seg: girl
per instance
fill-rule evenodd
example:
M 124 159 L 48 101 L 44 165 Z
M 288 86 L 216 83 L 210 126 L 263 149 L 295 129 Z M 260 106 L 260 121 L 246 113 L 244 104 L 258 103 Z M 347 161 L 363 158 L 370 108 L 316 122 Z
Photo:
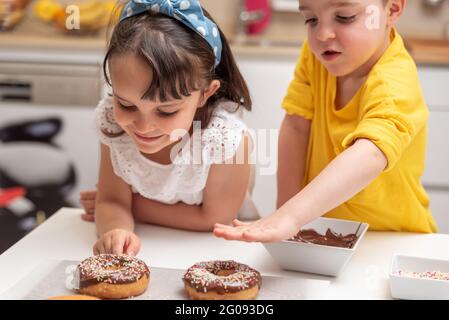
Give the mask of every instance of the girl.
M 300 8 L 308 27 L 308 41 L 304 43 L 300 59 L 283 105 L 287 113 L 281 128 L 279 148 L 278 192 L 278 210 L 272 215 L 253 223 L 244 224 L 237 220 L 233 226 L 217 224 L 214 231 L 217 236 L 231 239 L 268 242 L 289 239 L 305 224 L 324 214 L 328 217 L 369 222 L 371 230 L 380 230 L 422 232 L 436 232 L 436 225 L 429 210 L 429 199 L 420 181 L 424 167 L 428 111 L 420 89 L 416 67 L 394 27 L 403 11 L 405 0 L 300 0 Z
M 112 89 L 112 95 L 101 101 L 96 110 L 97 127 L 102 144 L 98 192 L 81 194 L 83 205 L 90 214 L 94 212 L 99 239 L 94 246 L 94 253 L 137 254 L 140 247 L 139 239 L 134 233 L 134 220 L 176 228 L 201 231 L 212 230 L 215 221 L 226 223 L 235 218 L 247 194 L 250 172 L 247 152 L 250 148 L 245 126 L 235 112 L 242 105 L 250 111 L 251 101 L 246 84 L 236 65 L 225 37 L 209 15 L 203 11 L 198 1 L 135 0 L 127 3 L 123 9 L 119 24 L 114 29 L 104 61 L 104 74 Z

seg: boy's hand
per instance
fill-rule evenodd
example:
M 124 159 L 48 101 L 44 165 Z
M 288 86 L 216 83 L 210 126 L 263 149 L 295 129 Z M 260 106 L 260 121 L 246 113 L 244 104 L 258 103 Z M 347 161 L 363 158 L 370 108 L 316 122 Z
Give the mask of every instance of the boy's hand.
M 97 190 L 91 190 L 87 191 L 82 191 L 80 194 L 80 202 L 85 211 L 85 212 L 81 217 L 83 220 L 92 222 L 95 221 L 95 205 Z
M 275 242 L 289 239 L 296 235 L 300 228 L 299 223 L 294 219 L 293 215 L 279 212 L 275 212 L 275 213 L 254 222 L 246 223 L 240 221 L 236 219 L 233 222 L 233 226 L 230 226 L 216 223 L 214 227 L 214 235 L 229 240 L 237 240 L 251 242 Z
M 95 244 L 93 248 L 93 251 L 95 255 L 106 253 L 113 254 L 126 254 L 132 256 L 136 256 L 140 249 L 140 239 L 132 232 L 122 229 L 115 229 L 105 233 Z

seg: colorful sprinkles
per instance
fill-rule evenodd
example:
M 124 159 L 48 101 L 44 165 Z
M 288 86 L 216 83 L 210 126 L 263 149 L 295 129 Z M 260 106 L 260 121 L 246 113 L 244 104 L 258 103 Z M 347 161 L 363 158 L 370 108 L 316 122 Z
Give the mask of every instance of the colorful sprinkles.
M 242 291 L 257 286 L 261 287 L 261 276 L 258 271 L 246 265 L 231 260 L 229 261 L 217 261 L 199 262 L 189 268 L 186 272 L 183 278 L 185 282 L 198 291 L 206 293 L 212 291 L 222 293 L 231 293 Z
M 423 279 L 446 280 L 447 282 L 449 279 L 449 272 L 434 271 L 418 272 L 400 270 L 398 271 L 394 272 L 394 274 L 399 276 L 416 278 Z
M 134 257 L 125 255 L 102 254 L 88 258 L 80 263 L 77 268 L 78 268 L 80 279 L 80 286 L 84 287 L 92 284 L 101 282 L 111 284 L 118 284 L 131 283 L 139 280 L 145 275 L 149 276 L 150 272 L 148 266 L 142 261 Z

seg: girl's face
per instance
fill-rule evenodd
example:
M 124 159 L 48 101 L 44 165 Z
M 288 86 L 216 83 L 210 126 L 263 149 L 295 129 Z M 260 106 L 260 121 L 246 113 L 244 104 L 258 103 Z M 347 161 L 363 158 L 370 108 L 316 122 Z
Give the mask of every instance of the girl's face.
M 308 29 L 308 39 L 312 51 L 329 72 L 337 76 L 347 76 L 369 64 L 372 59 L 380 56 L 387 46 L 389 42 L 388 10 L 381 0 L 300 0 L 300 10 L 305 18 Z
M 195 114 L 198 108 L 205 104 L 208 98 L 216 92 L 221 84 L 215 80 L 205 90 L 192 92 L 191 96 L 165 102 L 144 100 L 140 99 L 149 87 L 152 81 L 152 70 L 143 60 L 132 54 L 111 56 L 109 63 L 110 76 L 112 84 L 114 99 L 114 112 L 115 118 L 120 127 L 132 138 L 140 151 L 145 154 L 154 154 L 177 142 L 170 139 L 171 133 L 178 129 L 189 131 L 192 125 Z

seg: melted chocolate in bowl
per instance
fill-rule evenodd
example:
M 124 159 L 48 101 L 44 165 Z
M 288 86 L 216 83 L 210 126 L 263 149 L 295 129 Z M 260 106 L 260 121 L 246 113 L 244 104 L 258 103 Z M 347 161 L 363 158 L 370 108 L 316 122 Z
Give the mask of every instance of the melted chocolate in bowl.
M 340 234 L 328 228 L 325 235 L 320 234 L 316 230 L 312 229 L 304 229 L 299 231 L 293 238 L 289 239 L 289 241 L 293 241 L 307 243 L 317 244 L 321 245 L 338 247 L 345 248 L 352 248 L 355 244 L 358 238 L 356 234 L 353 233 L 345 235 Z

